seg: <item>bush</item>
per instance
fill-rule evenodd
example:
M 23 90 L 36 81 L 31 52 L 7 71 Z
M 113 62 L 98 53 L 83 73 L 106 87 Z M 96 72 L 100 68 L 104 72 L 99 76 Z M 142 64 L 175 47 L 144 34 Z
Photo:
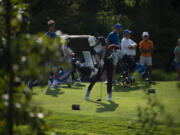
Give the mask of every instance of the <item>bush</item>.
M 155 70 L 153 70 L 152 73 L 152 80 L 157 81 L 175 81 L 176 79 L 176 73 L 169 73 L 165 71 L 157 69 Z
M 154 70 L 152 70 L 152 80 L 155 81 L 175 81 L 176 79 L 177 74 L 173 72 L 172 73 L 164 71 L 165 70 L 156 69 Z M 142 81 L 142 77 L 139 73 L 135 72 L 133 73 L 135 74 L 133 74 L 137 82 L 138 81 Z

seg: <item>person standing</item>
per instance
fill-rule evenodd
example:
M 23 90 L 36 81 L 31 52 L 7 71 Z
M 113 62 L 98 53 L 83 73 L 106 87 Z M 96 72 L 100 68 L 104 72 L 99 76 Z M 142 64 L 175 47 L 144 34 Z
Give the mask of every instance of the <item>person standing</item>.
M 89 96 L 92 89 L 94 85 L 102 75 L 103 71 L 106 70 L 107 74 L 107 91 L 108 97 L 107 95 L 107 100 L 110 101 L 112 100 L 112 76 L 113 70 L 112 65 L 113 67 L 113 61 L 111 53 L 108 48 L 106 44 L 105 39 L 103 37 L 95 38 L 94 36 L 90 36 L 88 39 L 88 41 L 91 47 L 91 54 L 95 56 L 95 59 L 99 67 L 98 70 L 97 74 L 96 74 L 90 78 L 90 84 L 86 90 L 85 96 L 85 100 L 89 100 Z
M 136 55 L 136 49 L 137 45 L 131 38 L 131 31 L 129 29 L 125 29 L 123 32 L 123 37 L 121 41 L 121 49 L 125 55 L 132 57 L 134 59 Z
M 131 38 L 131 31 L 129 29 L 125 29 L 123 32 L 123 37 L 121 41 L 121 49 L 127 60 L 128 64 L 128 65 L 130 68 L 130 76 L 129 76 L 132 81 L 135 81 L 135 79 L 133 75 L 131 74 L 134 72 L 135 68 L 135 61 L 136 51 L 137 45 Z
M 150 36 L 148 32 L 143 32 L 142 34 L 142 38 L 143 40 L 139 42 L 139 49 L 141 54 L 140 59 L 140 64 L 146 66 L 147 66 L 148 70 L 148 79 L 151 80 L 152 80 L 152 56 L 153 46 L 154 46 L 152 41 L 150 40 L 149 39 Z
M 174 50 L 175 58 L 174 60 L 175 66 L 177 73 L 177 80 L 179 80 L 180 82 L 180 37 L 177 42 L 177 45 Z
M 48 23 L 48 32 L 45 33 L 45 36 L 47 36 L 53 39 L 57 37 L 57 36 L 55 32 L 55 21 L 53 20 L 49 20 Z
M 58 87 L 58 81 L 57 81 L 60 69 L 58 66 L 55 70 L 53 67 L 53 71 L 50 73 L 48 82 L 48 86 L 51 87 Z M 48 32 L 45 33 L 45 36 L 49 37 L 51 39 L 55 39 L 57 36 L 55 30 L 55 21 L 53 20 L 49 20 L 47 24 L 48 26 Z M 51 76 L 54 75 L 54 79 L 52 83 L 51 79 Z
M 69 63 L 72 69 L 71 71 L 72 79 L 73 81 L 75 79 L 74 75 L 75 69 L 75 65 L 73 65 L 72 60 L 73 56 L 75 56 L 75 54 L 71 48 L 70 47 L 70 40 L 71 40 L 70 36 L 65 36 L 65 43 L 62 47 L 63 52 L 65 60 L 65 61 L 68 65 Z
M 71 63 L 72 62 L 72 58 L 75 54 L 71 48 L 70 47 L 70 36 L 65 36 L 65 43 L 62 47 L 63 52 L 65 60 L 67 63 Z
M 110 35 L 108 35 L 106 40 L 108 45 L 115 44 L 119 49 L 120 47 L 119 38 L 119 34 L 121 30 L 122 27 L 121 24 L 117 23 L 114 25 L 114 30 L 113 31 L 108 34 Z M 114 82 L 115 73 L 116 75 L 116 70 L 119 59 L 117 54 L 115 50 L 113 53 L 113 69 L 114 67 L 113 76 L 113 80 Z

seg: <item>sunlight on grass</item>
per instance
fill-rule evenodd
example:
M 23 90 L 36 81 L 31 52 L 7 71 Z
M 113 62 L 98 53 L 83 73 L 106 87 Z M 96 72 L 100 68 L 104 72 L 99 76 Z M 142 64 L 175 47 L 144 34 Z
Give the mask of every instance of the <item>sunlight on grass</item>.
M 94 87 L 90 96 L 90 100 L 88 101 L 84 100 L 84 94 L 87 87 L 88 83 L 85 83 L 83 87 L 76 86 L 72 86 L 72 88 L 68 88 L 66 85 L 62 85 L 64 88 L 56 89 L 50 89 L 46 87 L 42 89 L 38 87 L 34 88 L 33 91 L 34 95 L 32 104 L 36 104 L 42 107 L 51 114 L 47 119 L 48 123 L 54 127 L 57 134 L 74 135 L 74 134 L 83 135 L 95 135 L 100 134 L 107 135 L 111 134 L 113 135 L 122 134 L 126 134 L 132 130 L 128 128 L 128 123 L 137 119 L 137 107 L 145 107 L 147 102 L 145 90 L 149 88 L 144 82 L 136 82 L 133 86 L 129 87 L 124 87 L 121 85 L 113 86 L 113 91 L 112 95 L 113 101 L 108 103 L 106 100 L 107 93 L 106 92 L 106 86 L 107 85 L 103 84 L 103 97 L 101 102 L 95 101 L 99 98 L 100 90 L 100 83 L 97 83 Z M 156 94 L 157 98 L 163 103 L 165 107 L 167 112 L 171 114 L 175 118 L 176 122 L 180 122 L 179 111 L 180 107 L 180 93 L 179 86 L 180 83 L 176 82 L 155 82 L 149 87 L 156 89 Z M 81 109 L 80 111 L 72 111 L 72 104 L 79 104 Z M 150 96 L 154 96 L 153 94 Z

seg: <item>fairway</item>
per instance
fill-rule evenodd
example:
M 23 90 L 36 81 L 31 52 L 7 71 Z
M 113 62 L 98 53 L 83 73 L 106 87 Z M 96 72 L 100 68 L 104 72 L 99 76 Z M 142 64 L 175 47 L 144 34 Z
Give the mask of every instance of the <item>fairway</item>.
M 44 108 L 45 111 L 51 112 L 51 115 L 47 119 L 48 122 L 56 128 L 59 133 L 63 133 L 68 135 L 75 134 L 120 134 L 124 134 L 128 132 L 127 124 L 131 121 L 137 119 L 137 107 L 145 107 L 147 102 L 145 90 L 149 88 L 146 84 L 141 82 L 137 82 L 137 83 L 130 87 L 125 87 L 118 85 L 113 87 L 113 92 L 112 97 L 113 101 L 111 102 L 106 101 L 106 86 L 107 85 L 103 84 L 103 98 L 101 102 L 95 101 L 99 98 L 100 92 L 100 83 L 97 83 L 94 87 L 91 93 L 89 101 L 84 100 L 84 96 L 88 83 L 84 83 L 84 86 L 72 86 L 72 88 L 68 88 L 66 85 L 62 85 L 64 88 L 53 89 L 55 88 L 41 88 L 37 87 L 33 89 L 33 100 L 32 104 L 38 105 Z M 151 95 L 157 97 L 166 108 L 166 112 L 171 114 L 179 124 L 180 120 L 180 87 L 178 82 L 155 82 L 149 87 L 156 89 L 156 93 Z M 72 104 L 79 104 L 81 111 L 76 111 L 72 110 Z

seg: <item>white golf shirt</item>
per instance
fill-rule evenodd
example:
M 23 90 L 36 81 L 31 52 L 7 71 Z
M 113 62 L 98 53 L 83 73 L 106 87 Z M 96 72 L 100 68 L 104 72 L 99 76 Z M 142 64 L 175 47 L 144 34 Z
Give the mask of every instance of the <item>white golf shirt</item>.
M 136 54 L 136 50 L 134 49 L 130 49 L 128 48 L 134 44 L 136 44 L 133 40 L 125 38 L 124 36 L 123 39 L 121 41 L 121 48 L 122 52 L 126 55 L 135 56 Z
M 102 43 L 99 43 L 98 45 L 94 47 L 94 49 L 96 52 L 96 53 L 100 54 L 102 50 Z

